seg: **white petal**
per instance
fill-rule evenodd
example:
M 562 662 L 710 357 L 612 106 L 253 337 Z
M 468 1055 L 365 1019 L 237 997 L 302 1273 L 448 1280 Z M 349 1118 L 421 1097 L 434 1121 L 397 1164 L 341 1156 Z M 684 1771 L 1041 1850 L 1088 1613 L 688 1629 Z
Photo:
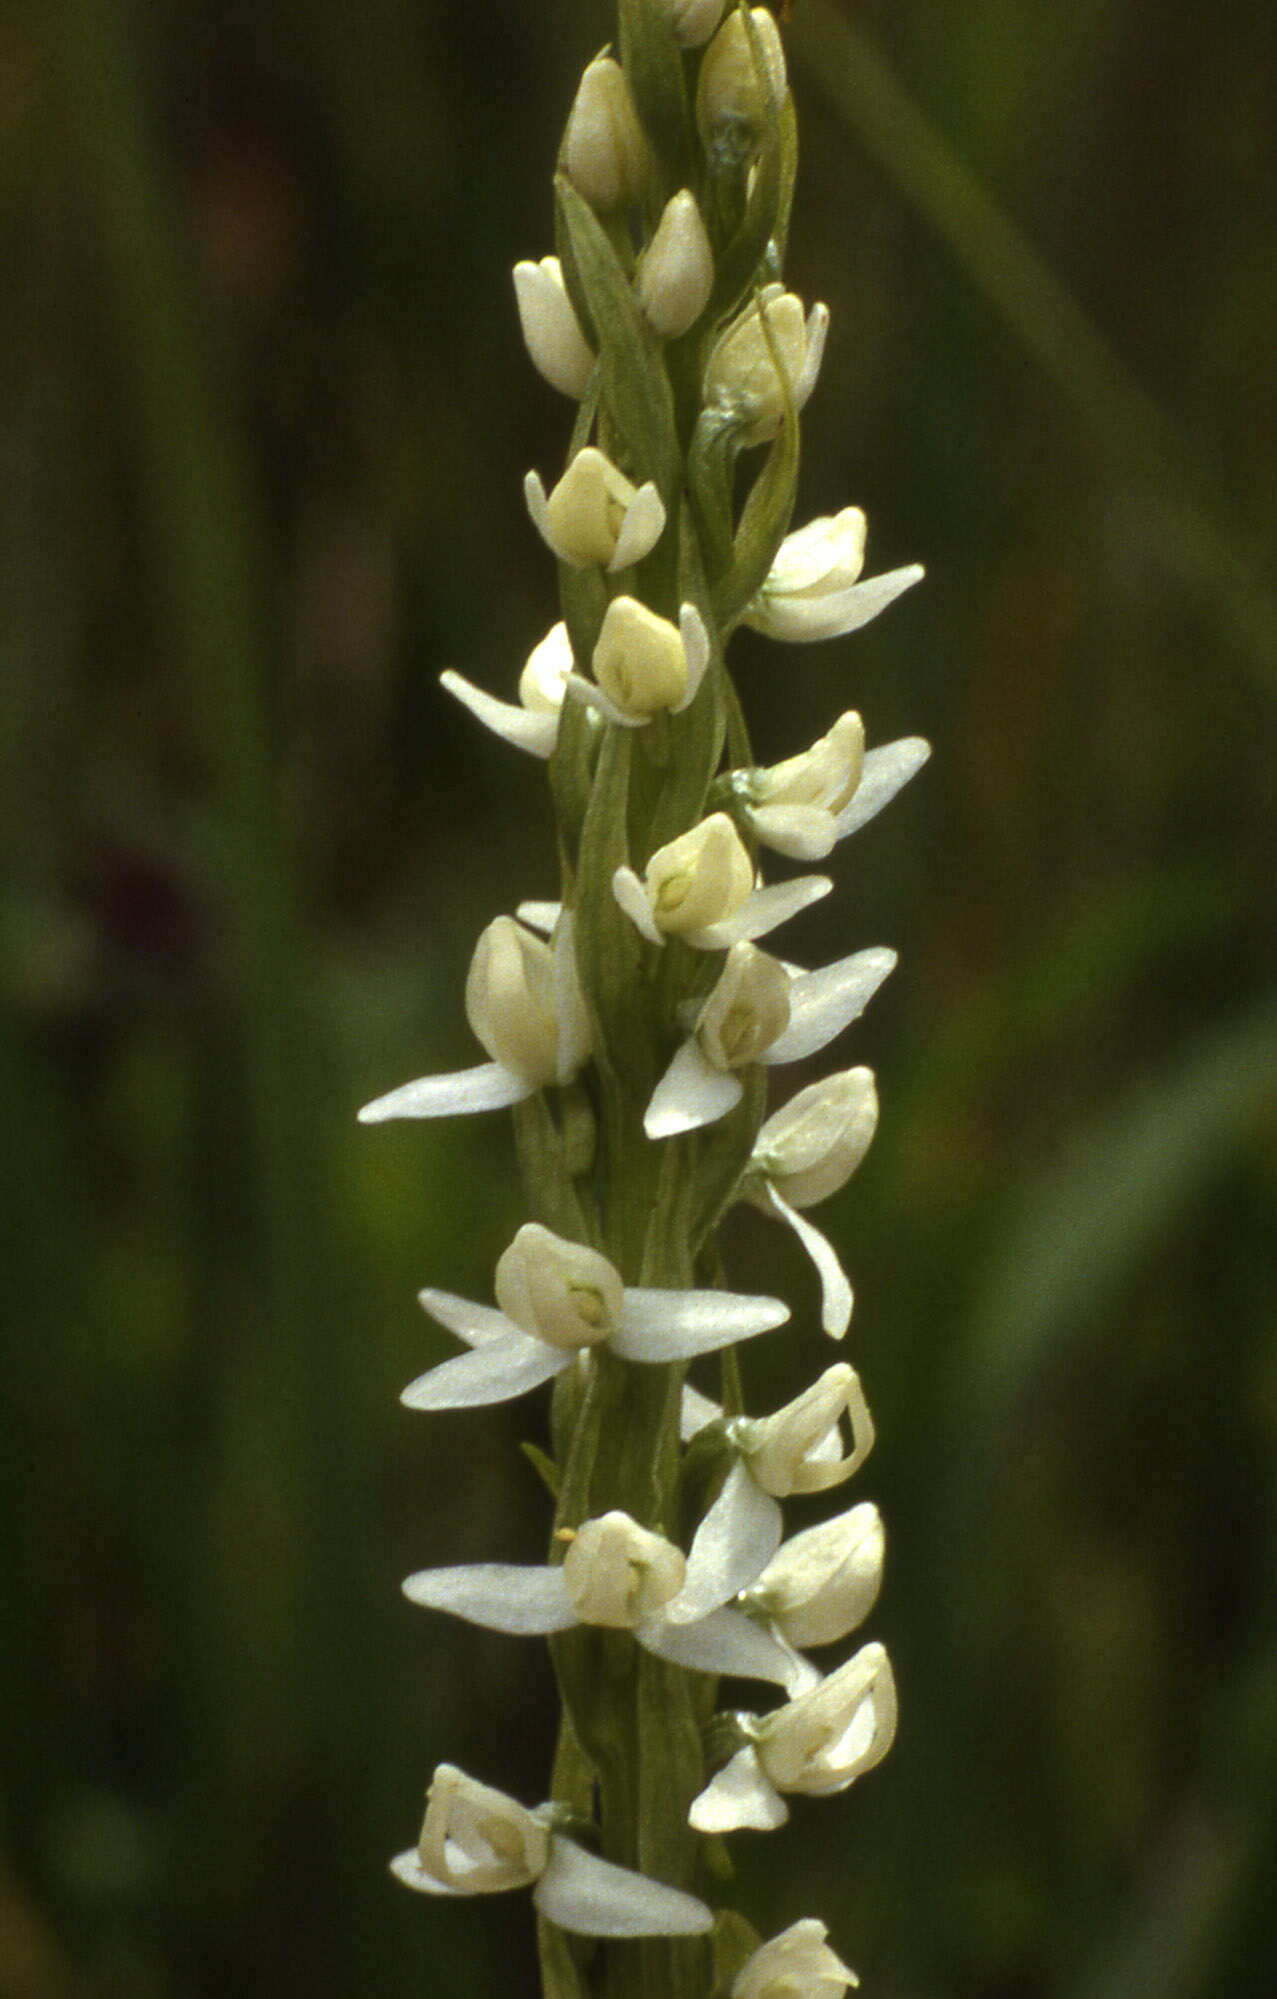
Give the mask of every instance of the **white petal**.
M 719 1070 L 709 1063 L 695 1038 L 689 1038 L 678 1050 L 654 1092 L 644 1117 L 644 1129 L 649 1139 L 659 1139 L 707 1126 L 728 1114 L 742 1098 L 743 1086 L 736 1074 Z
M 670 710 L 677 715 L 689 707 L 699 691 L 710 659 L 710 644 L 705 626 L 697 608 L 692 603 L 684 603 L 681 608 L 679 623 L 687 664 L 687 689 L 682 699 Z
M 556 714 L 534 713 L 520 705 L 499 700 L 477 687 L 451 668 L 440 675 L 441 685 L 465 706 L 487 728 L 513 746 L 547 760 L 553 753 L 558 738 L 559 719 Z
M 403 1393 L 400 1399 L 409 1408 L 424 1410 L 482 1406 L 517 1398 L 545 1382 L 572 1362 L 574 1355 L 519 1334 L 511 1334 L 507 1339 L 494 1341 L 439 1365 L 417 1379 Z
M 506 1108 L 533 1095 L 539 1086 L 518 1076 L 495 1061 L 461 1072 L 423 1077 L 402 1086 L 366 1104 L 358 1113 L 360 1123 L 374 1123 L 402 1118 L 430 1118 Z
M 931 755 L 930 745 L 923 738 L 907 737 L 866 752 L 860 781 L 852 798 L 837 817 L 837 837 L 841 839 L 856 831 L 874 817 L 923 766 Z
M 710 1423 L 722 1419 L 722 1406 L 689 1385 L 684 1385 L 682 1393 L 680 1428 L 681 1441 L 685 1443 Z
M 463 1896 L 467 1891 L 462 1888 L 442 1883 L 424 1869 L 421 1862 L 419 1850 L 414 1847 L 398 1855 L 390 1862 L 390 1871 L 405 1885 L 419 1892 L 448 1897 Z
M 853 1307 L 852 1288 L 835 1250 L 826 1236 L 780 1196 L 772 1184 L 768 1183 L 767 1191 L 772 1212 L 791 1227 L 816 1268 L 822 1287 L 822 1329 L 832 1337 L 840 1340 L 847 1330 Z
M 729 1473 L 720 1494 L 699 1525 L 688 1556 L 684 1587 L 665 1611 L 671 1622 L 693 1622 L 728 1602 L 755 1581 L 779 1547 L 784 1529 L 780 1504 L 760 1487 L 746 1466 L 738 1461 Z
M 727 1675 L 765 1681 L 787 1687 L 794 1673 L 788 1652 L 766 1628 L 737 1610 L 721 1608 L 692 1623 L 676 1622 L 665 1617 L 653 1619 L 638 1627 L 635 1636 L 651 1652 L 685 1668 L 710 1675 Z
M 614 725 L 633 729 L 649 725 L 652 719 L 651 715 L 630 715 L 615 705 L 606 693 L 593 682 L 572 672 L 564 680 L 565 694 L 597 712 Z
M 755 1750 L 747 1746 L 739 1751 L 694 1801 L 689 1812 L 689 1822 L 694 1829 L 706 1833 L 723 1833 L 738 1829 L 775 1830 L 787 1822 L 789 1813 L 783 1799 L 763 1771 Z
M 688 935 L 686 942 L 703 949 L 727 949 L 738 940 L 751 941 L 775 928 L 830 892 L 833 885 L 831 878 L 820 876 L 806 876 L 768 887 L 754 890 L 736 915 Z
M 620 1324 L 611 1336 L 610 1345 L 622 1357 L 633 1361 L 662 1363 L 713 1351 L 777 1327 L 789 1320 L 789 1308 L 779 1299 L 712 1290 L 664 1290 L 646 1287 L 626 1287 Z
M 530 928 L 547 935 L 553 932 L 562 912 L 562 903 L 552 901 L 525 901 L 518 905 L 516 913 L 520 921 Z
M 549 1861 L 534 1889 L 532 1899 L 542 1916 L 560 1928 L 583 1935 L 620 1937 L 703 1934 L 713 1926 L 712 1913 L 699 1899 L 590 1854 L 559 1835 L 551 1837 Z
M 837 823 L 828 809 L 817 805 L 787 804 L 749 806 L 748 817 L 758 841 L 788 858 L 806 861 L 823 860 L 832 850 L 837 837 Z
M 659 539 L 666 523 L 666 510 L 654 482 L 648 481 L 638 491 L 626 512 L 613 557 L 607 566 L 611 573 L 635 564 L 648 554 Z
M 568 1595 L 561 1567 L 535 1567 L 500 1564 L 479 1564 L 422 1571 L 408 1577 L 403 1584 L 404 1594 L 417 1605 L 443 1611 L 484 1627 L 515 1635 L 541 1635 L 570 1628 L 580 1622 Z
M 823 303 L 816 303 L 810 308 L 805 329 L 805 350 L 803 367 L 793 389 L 794 406 L 800 410 L 805 406 L 814 388 L 822 363 L 829 323 L 829 310 Z
M 628 915 L 639 931 L 648 941 L 660 946 L 664 945 L 665 939 L 655 922 L 647 895 L 637 874 L 629 866 L 622 866 L 615 871 L 612 884 L 614 897 L 623 912 Z
M 818 971 L 801 973 L 790 988 L 790 1020 L 786 1029 L 759 1058 L 768 1065 L 803 1059 L 822 1050 L 860 1014 L 897 963 L 897 954 L 888 947 L 874 947 L 852 955 Z
M 524 485 L 525 502 L 532 521 L 551 552 L 558 555 L 552 536 L 547 495 L 542 480 L 537 472 L 531 471 L 525 476 Z
M 453 1294 L 426 1287 L 418 1293 L 418 1302 L 429 1315 L 472 1348 L 500 1339 L 507 1339 L 516 1329 L 506 1315 L 495 1307 L 485 1306 Z
M 912 565 L 857 583 L 844 590 L 805 600 L 776 598 L 765 600 L 757 622 L 767 635 L 785 642 L 815 642 L 849 635 L 875 618 L 906 590 L 922 579 L 925 570 L 919 565 Z

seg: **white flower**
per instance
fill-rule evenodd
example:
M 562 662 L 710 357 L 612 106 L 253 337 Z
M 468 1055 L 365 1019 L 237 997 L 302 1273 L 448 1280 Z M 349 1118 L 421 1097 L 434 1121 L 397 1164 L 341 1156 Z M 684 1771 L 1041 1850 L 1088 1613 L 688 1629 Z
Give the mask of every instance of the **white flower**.
M 493 1060 L 467 1071 L 417 1079 L 365 1105 L 358 1114 L 361 1122 L 453 1115 L 507 1107 L 528 1098 L 549 1083 L 569 1083 L 590 1058 L 590 1026 L 577 976 L 570 913 L 560 912 L 552 946 L 548 946 L 509 917 L 498 918 L 482 932 L 466 979 L 465 1004 L 470 1026 Z
M 709 300 L 715 278 L 711 246 L 694 195 L 684 188 L 667 203 L 640 268 L 638 282 L 639 304 L 652 327 L 664 340 L 679 338 L 699 319 Z
M 540 641 L 529 656 L 519 680 L 519 704 L 504 702 L 487 694 L 450 668 L 440 675 L 441 685 L 472 712 L 484 726 L 513 746 L 547 760 L 556 748 L 566 683 L 572 672 L 573 658 L 565 623 L 560 622 Z
M 422 1892 L 450 1897 L 501 1892 L 534 1884 L 532 1901 L 542 1916 L 562 1929 L 590 1936 L 697 1935 L 712 1927 L 712 1912 L 696 1898 L 594 1857 L 554 1830 L 554 1807 L 529 1811 L 506 1794 L 474 1780 L 453 1765 L 439 1765 L 431 1785 L 419 1844 L 392 1861 L 392 1871 L 405 1885 Z
M 773 1713 L 746 1725 L 753 1740 L 735 1755 L 693 1802 L 688 1821 L 698 1831 L 719 1833 L 747 1827 L 768 1831 L 784 1824 L 789 1816 L 782 1792 L 821 1797 L 839 1793 L 883 1759 L 895 1737 L 897 1714 L 895 1686 L 887 1653 L 879 1643 L 869 1643 L 832 1674 Z
M 793 1657 L 785 1642 L 739 1611 L 712 1604 L 697 1621 L 674 1621 L 667 1612 L 683 1586 L 686 1564 L 682 1552 L 662 1536 L 643 1528 L 622 1510 L 588 1520 L 572 1535 L 562 1564 L 535 1568 L 488 1563 L 423 1571 L 406 1579 L 404 1592 L 416 1604 L 455 1615 L 487 1628 L 515 1635 L 547 1635 L 583 1624 L 631 1632 L 646 1650 L 687 1668 L 713 1675 L 732 1674 L 791 1686 Z
M 526 348 L 535 368 L 552 387 L 578 401 L 586 394 L 595 366 L 595 355 L 587 343 L 566 290 L 560 260 L 552 255 L 538 261 L 522 260 L 512 270 L 518 314 Z
M 864 762 L 864 731 L 859 713 L 847 710 L 821 739 L 806 751 L 770 767 L 740 773 L 733 782 L 745 801 L 752 830 L 761 842 L 792 859 L 818 859 L 831 852 L 837 840 L 837 816 L 850 801 L 859 785 Z
M 538 473 L 530 472 L 525 479 L 525 496 L 531 519 L 553 553 L 575 568 L 598 563 L 612 572 L 634 565 L 652 550 L 664 529 L 667 512 L 653 481 L 636 489 L 596 446 L 585 446 L 574 458 L 548 498 Z
M 850 506 L 836 515 L 819 518 L 787 536 L 760 591 L 743 616 L 743 622 L 770 637 L 791 642 L 809 642 L 847 635 L 871 620 L 926 573 L 916 564 L 864 581 L 859 581 L 864 562 L 866 521 L 862 510 Z
M 860 1981 L 827 1944 L 827 1926 L 812 1917 L 800 1920 L 756 1950 L 746 1962 L 730 1988 L 729 1999 L 842 1999 L 848 1987 L 858 1987 Z
M 878 1100 L 873 1072 L 862 1065 L 827 1077 L 803 1089 L 766 1120 L 758 1134 L 750 1164 L 791 1207 L 800 1209 L 815 1205 L 839 1191 L 864 1159 L 878 1124 Z
M 626 1361 L 660 1364 L 714 1350 L 779 1326 L 789 1318 L 787 1306 L 775 1299 L 705 1290 L 671 1290 L 623 1285 L 613 1265 L 597 1252 L 558 1236 L 539 1224 L 524 1224 L 498 1263 L 497 1310 L 433 1288 L 418 1294 L 423 1309 L 465 1343 L 470 1351 L 427 1372 L 408 1387 L 401 1398 L 408 1407 L 427 1410 L 485 1405 L 516 1398 L 564 1371 L 588 1347 L 605 1342 Z
M 647 725 L 658 712 L 683 713 L 698 693 L 710 656 L 708 633 L 694 604 L 683 604 L 678 627 L 628 595 L 618 595 L 609 602 L 592 657 L 595 684 L 574 675 L 567 681 L 568 692 L 598 709 L 609 721 L 634 728 Z
M 826 306 L 815 305 L 805 319 L 801 301 L 776 282 L 765 287 L 755 302 L 721 335 L 711 352 L 704 377 L 704 401 L 740 423 L 740 442 L 749 447 L 775 438 L 785 419 L 785 392 L 777 368 L 778 360 L 796 412 L 806 404 L 818 377 L 829 320 Z
M 881 1586 L 885 1547 L 883 1524 L 878 1508 L 868 1500 L 827 1521 L 802 1532 L 785 1542 L 740 1600 L 742 1609 L 770 1620 L 790 1646 L 801 1647 L 834 1644 L 859 1626 L 873 1607 Z
M 783 48 L 775 20 L 769 10 L 758 6 L 749 11 L 761 60 L 761 68 L 740 13 L 734 10 L 722 25 L 701 62 L 697 88 L 697 124 L 708 151 L 729 147 L 735 154 L 748 153 L 770 101 L 778 106 L 786 94 L 787 80 Z
M 724 0 L 662 0 L 676 40 L 684 48 L 699 47 L 709 40 L 717 27 L 722 14 Z
M 717 951 L 764 934 L 830 891 L 832 883 L 827 877 L 805 877 L 766 889 L 753 887 L 754 875 L 749 856 L 730 817 L 718 811 L 651 855 L 642 881 L 628 865 L 617 870 L 612 882 L 615 898 L 647 940 L 660 946 L 668 935 L 677 935 L 698 948 Z
M 579 194 L 600 213 L 609 213 L 641 201 L 649 174 L 648 146 L 623 69 L 613 58 L 605 56 L 593 60 L 585 70 L 570 113 L 563 146 L 562 165 Z
M 895 965 L 895 953 L 882 946 L 857 953 L 813 973 L 783 965 L 743 942 L 732 944 L 721 976 L 654 1092 L 643 1121 L 648 1137 L 662 1138 L 710 1124 L 729 1113 L 740 1100 L 744 1089 L 734 1070 L 754 1060 L 772 1066 L 806 1058 L 821 1051 L 859 1015 Z M 827 1329 L 841 1337 L 850 1316 L 850 1287 L 826 1311 Z M 768 1182 L 746 1182 L 748 1196 L 771 1212 L 776 1198 Z M 782 1020 L 781 980 L 788 1017 Z

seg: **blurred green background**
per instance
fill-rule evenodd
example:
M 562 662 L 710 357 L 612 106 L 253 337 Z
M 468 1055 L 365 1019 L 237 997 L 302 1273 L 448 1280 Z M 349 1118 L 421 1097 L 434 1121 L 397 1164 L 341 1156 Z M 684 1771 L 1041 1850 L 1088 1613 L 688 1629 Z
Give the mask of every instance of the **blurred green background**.
M 359 1131 L 354 1107 L 404 1077 L 473 1060 L 459 987 L 480 924 L 554 882 L 542 769 L 486 740 L 435 684 L 449 662 L 502 693 L 554 615 L 551 572 L 519 499 L 522 471 L 559 464 L 570 412 L 525 364 L 508 267 L 550 248 L 549 170 L 580 66 L 610 32 L 602 0 L 14 0 L 0 11 L 0 749 L 4 1370 L 0 1414 L 0 1999 L 192 1999 L 534 1992 L 531 1921 L 521 1898 L 437 1909 L 394 1887 L 384 1861 L 415 1836 L 426 1777 L 446 1757 L 532 1801 L 544 1795 L 554 1701 L 543 1651 L 424 1617 L 397 1594 L 407 1570 L 451 1559 L 540 1559 L 547 1508 L 516 1442 L 543 1434 L 539 1404 L 427 1421 L 395 1398 L 446 1346 L 412 1303 L 424 1281 L 480 1296 L 520 1211 L 507 1120 Z M 870 512 L 872 570 L 923 559 L 928 582 L 859 638 L 797 654 L 742 636 L 733 656 L 763 754 L 788 755 L 854 703 L 875 742 L 917 730 L 937 746 L 928 771 L 846 850 L 837 893 L 792 932 L 795 956 L 894 942 L 902 967 L 845 1053 L 878 1068 L 885 1119 L 866 1167 L 825 1214 L 858 1287 L 852 1339 L 881 1438 L 857 1494 L 878 1499 L 890 1527 L 889 1582 L 871 1627 L 897 1659 L 904 1721 L 889 1764 L 841 1801 L 798 1808 L 790 1834 L 738 1840 L 740 1899 L 767 1932 L 819 1912 L 872 1993 L 902 1999 L 1243 1999 L 1277 1990 L 1277 1365 L 1275 869 L 1277 17 L 1267 0 L 797 1 L 789 44 L 804 146 L 789 279 L 833 308 L 831 347 L 807 427 L 800 518 L 855 500 Z M 731 1241 L 735 1279 L 794 1299 L 799 1332 L 749 1354 L 749 1395 L 762 1410 L 825 1365 L 809 1273 L 786 1241 L 753 1227 Z

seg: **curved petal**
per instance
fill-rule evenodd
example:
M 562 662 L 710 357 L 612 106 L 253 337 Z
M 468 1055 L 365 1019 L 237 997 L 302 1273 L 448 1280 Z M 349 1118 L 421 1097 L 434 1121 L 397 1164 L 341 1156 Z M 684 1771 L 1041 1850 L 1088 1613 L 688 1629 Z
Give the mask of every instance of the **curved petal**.
M 505 1314 L 495 1307 L 482 1305 L 451 1293 L 427 1287 L 418 1292 L 418 1302 L 428 1315 L 471 1347 L 488 1344 L 496 1340 L 507 1339 L 517 1330 Z
M 745 1747 L 736 1754 L 694 1801 L 689 1812 L 689 1823 L 696 1830 L 707 1833 L 723 1833 L 740 1829 L 773 1830 L 785 1825 L 790 1814 L 784 1800 L 765 1774 L 753 1747 Z
M 414 1604 L 448 1613 L 484 1627 L 514 1635 L 542 1635 L 570 1628 L 580 1622 L 567 1592 L 561 1567 L 538 1567 L 497 1564 L 477 1564 L 422 1571 L 408 1577 L 402 1585 L 404 1593 Z
M 517 906 L 516 913 L 519 920 L 529 928 L 546 935 L 552 933 L 559 920 L 563 906 L 559 901 L 524 901 Z
M 420 1411 L 482 1406 L 517 1398 L 544 1383 L 572 1362 L 574 1355 L 513 1332 L 508 1338 L 490 1341 L 472 1351 L 445 1362 L 416 1379 L 399 1398 L 407 1406 Z
M 921 737 L 907 737 L 866 752 L 860 780 L 853 796 L 836 818 L 837 837 L 841 839 L 853 833 L 873 818 L 926 763 L 931 753 L 930 745 Z
M 552 536 L 547 495 L 542 481 L 537 471 L 528 471 L 524 481 L 524 496 L 528 512 L 534 525 L 549 549 L 558 557 L 559 553 Z
M 648 726 L 653 718 L 649 715 L 631 715 L 617 707 L 605 692 L 592 681 L 574 673 L 568 675 L 564 682 L 565 694 L 598 712 L 606 720 L 614 725 L 633 729 Z
M 405 1885 L 419 1892 L 448 1897 L 463 1897 L 468 1891 L 458 1887 L 442 1883 L 426 1871 L 422 1865 L 418 1849 L 414 1847 L 397 1855 L 390 1863 L 390 1871 Z
M 897 953 L 888 947 L 874 947 L 846 957 L 823 969 L 799 974 L 790 988 L 790 1020 L 784 1032 L 758 1058 L 768 1065 L 803 1059 L 822 1050 L 860 1014 L 897 963 Z
M 841 1339 L 847 1330 L 853 1307 L 852 1288 L 835 1250 L 826 1236 L 779 1195 L 774 1185 L 767 1183 L 767 1194 L 770 1211 L 786 1223 L 794 1232 L 816 1268 L 822 1287 L 822 1328 L 832 1338 Z
M 790 1643 L 774 1620 L 768 1620 L 767 1627 L 777 1647 L 784 1653 L 788 1666 L 787 1677 L 781 1682 L 791 1700 L 819 1685 L 824 1676 L 818 1667 Z
M 789 1652 L 768 1630 L 738 1610 L 721 1608 L 692 1623 L 675 1622 L 661 1616 L 638 1626 L 635 1636 L 646 1649 L 685 1668 L 709 1675 L 726 1675 L 765 1681 L 787 1688 L 794 1672 Z
M 719 1495 L 699 1525 L 688 1556 L 685 1583 L 678 1596 L 666 1607 L 666 1616 L 672 1622 L 689 1623 L 702 1618 L 729 1601 L 754 1582 L 778 1549 L 784 1531 L 780 1503 L 762 1489 L 744 1464 L 738 1461 L 729 1473 Z
M 619 906 L 647 941 L 662 947 L 666 941 L 655 921 L 647 895 L 639 878 L 632 868 L 624 864 L 614 872 L 612 884 L 614 898 Z
M 612 559 L 606 567 L 613 573 L 635 564 L 649 553 L 661 536 L 666 522 L 666 509 L 654 482 L 648 480 L 638 490 L 625 515 Z
M 404 1085 L 364 1105 L 358 1113 L 358 1122 L 374 1123 L 402 1118 L 431 1118 L 507 1108 L 535 1094 L 539 1085 L 517 1076 L 501 1064 L 492 1062 L 465 1071 L 424 1077 Z
M 820 876 L 807 876 L 753 891 L 739 911 L 720 922 L 687 934 L 686 941 L 699 949 L 727 949 L 737 941 L 751 941 L 775 928 L 830 892 L 833 885 L 831 878 Z
M 440 674 L 441 685 L 467 708 L 483 726 L 513 746 L 547 760 L 553 753 L 558 738 L 559 720 L 557 714 L 535 713 L 520 705 L 501 701 L 479 688 L 451 668 Z
M 695 605 L 685 602 L 680 610 L 679 624 L 687 665 L 687 686 L 683 697 L 669 712 L 676 714 L 682 713 L 689 707 L 699 691 L 710 659 L 710 643 L 704 623 Z
M 620 1937 L 703 1934 L 713 1926 L 712 1912 L 699 1899 L 590 1854 L 558 1834 L 551 1837 L 549 1861 L 533 1891 L 533 1901 L 540 1914 L 559 1928 L 583 1935 Z
M 779 1299 L 713 1290 L 665 1290 L 649 1287 L 626 1287 L 620 1322 L 609 1340 L 614 1352 L 628 1360 L 662 1363 L 713 1351 L 780 1326 L 790 1318 L 789 1308 Z
M 678 1050 L 654 1092 L 644 1117 L 644 1130 L 650 1139 L 664 1138 L 708 1126 L 729 1113 L 742 1098 L 743 1086 L 737 1075 L 717 1069 L 708 1062 L 695 1038 L 689 1038 Z

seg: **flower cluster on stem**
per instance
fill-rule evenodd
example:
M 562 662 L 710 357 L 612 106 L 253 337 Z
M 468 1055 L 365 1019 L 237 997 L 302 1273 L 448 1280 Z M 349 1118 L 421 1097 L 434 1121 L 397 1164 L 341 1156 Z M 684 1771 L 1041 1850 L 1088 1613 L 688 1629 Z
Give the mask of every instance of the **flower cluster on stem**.
M 392 1864 L 406 1885 L 432 1896 L 531 1890 L 547 1999 L 836 1999 L 857 1982 L 810 1915 L 768 1941 L 706 1902 L 706 1841 L 785 1823 L 789 1798 L 842 1792 L 885 1756 L 896 1730 L 896 1696 L 887 1651 L 870 1641 L 830 1668 L 807 1656 L 850 1639 L 874 1607 L 883 1574 L 883 1521 L 867 1499 L 785 1539 L 785 1501 L 840 1489 L 864 1464 L 874 1431 L 860 1376 L 840 1359 L 772 1414 L 745 1412 L 737 1348 L 791 1320 L 785 1303 L 725 1288 L 717 1232 L 742 1202 L 789 1225 L 816 1266 L 823 1332 L 843 1338 L 853 1293 L 834 1247 L 805 1213 L 841 1188 L 868 1151 L 879 1113 L 872 1071 L 852 1065 L 767 1104 L 769 1071 L 820 1054 L 851 1027 L 896 963 L 878 944 L 812 970 L 774 955 L 772 933 L 833 886 L 824 874 L 771 875 L 772 861 L 821 862 L 893 797 L 929 754 L 918 738 L 867 748 L 860 713 L 846 709 L 814 745 L 760 766 L 724 656 L 738 624 L 789 644 L 843 638 L 877 615 L 922 575 L 916 565 L 864 581 L 865 516 L 853 506 L 794 530 L 801 410 L 816 387 L 830 315 L 787 291 L 781 276 L 797 145 L 783 47 L 772 13 L 722 0 L 620 0 L 618 42 L 586 67 L 566 124 L 555 182 L 555 252 L 514 267 L 515 305 L 533 367 L 576 408 L 562 473 L 525 482 L 530 519 L 557 563 L 561 618 L 530 653 L 510 699 L 445 672 L 443 686 L 506 743 L 548 763 L 561 866 L 555 897 L 492 918 L 480 934 L 464 990 L 465 1013 L 487 1062 L 400 1086 L 364 1108 L 364 1121 L 512 1109 L 529 1215 L 496 1264 L 491 1304 L 429 1287 L 420 1303 L 462 1348 L 408 1386 L 403 1401 L 417 1411 L 464 1410 L 549 1389 L 551 1453 L 537 1453 L 554 1506 L 543 1566 L 485 1563 L 417 1572 L 404 1585 L 411 1601 L 509 1635 L 549 1640 L 563 1713 L 546 1801 L 532 1809 L 445 1762 L 434 1772 L 419 1841 Z M 765 1711 L 718 1707 L 723 1678 L 772 1687 Z

